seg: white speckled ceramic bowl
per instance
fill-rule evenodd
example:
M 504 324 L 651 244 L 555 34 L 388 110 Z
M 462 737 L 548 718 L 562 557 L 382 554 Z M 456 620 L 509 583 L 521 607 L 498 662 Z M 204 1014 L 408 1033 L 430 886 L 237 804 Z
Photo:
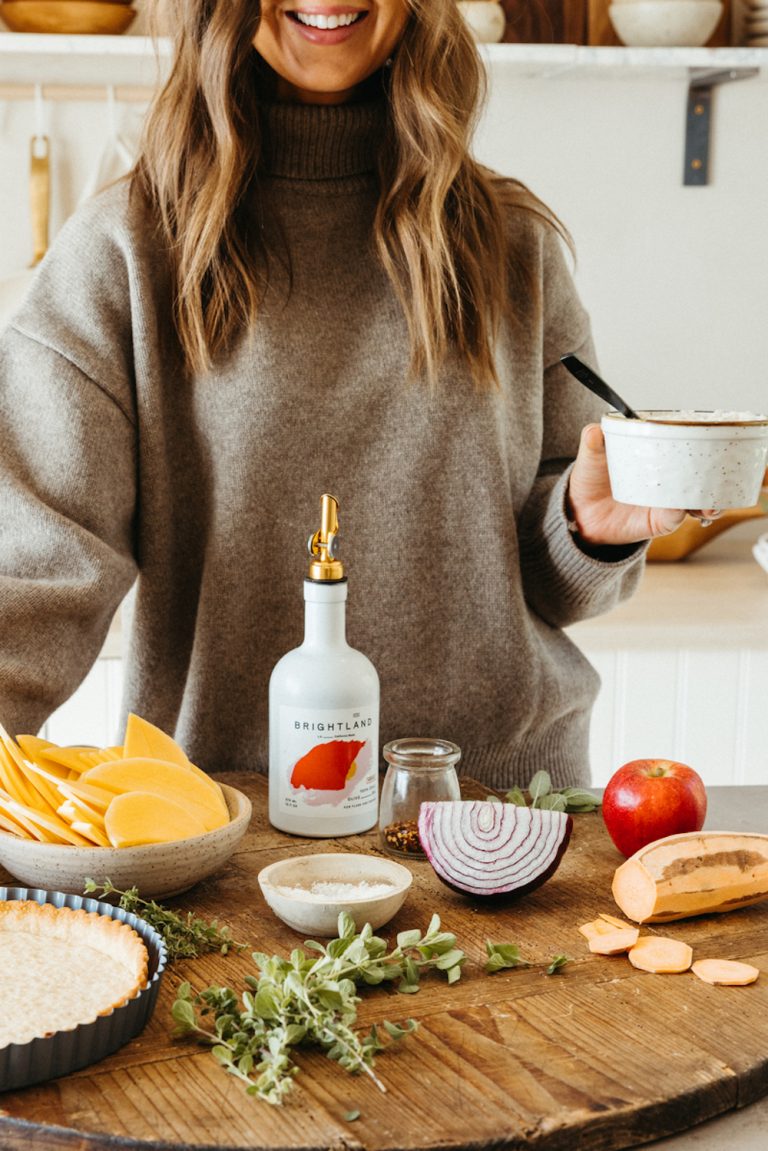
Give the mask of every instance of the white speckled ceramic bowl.
M 714 32 L 723 11 L 721 0 L 617 0 L 609 8 L 609 17 L 618 36 L 624 45 L 632 47 L 695 47 L 705 45 Z
M 474 35 L 476 40 L 481 43 L 495 43 L 502 40 L 506 25 L 506 16 L 499 0 L 459 0 L 458 5 L 459 9 Z
M 602 421 L 612 493 L 617 501 L 649 507 L 691 509 L 722 509 L 752 507 L 759 499 L 768 453 L 768 417 L 743 413 L 644 411 L 636 421 L 614 412 L 604 416 Z
M 258 881 L 267 904 L 280 919 L 296 931 L 307 936 L 332 937 L 336 935 L 339 913 L 346 912 L 352 916 L 359 931 L 368 922 L 375 929 L 388 922 L 402 906 L 412 882 L 412 874 L 404 865 L 379 857 L 360 854 L 328 853 L 289 858 L 273 863 L 260 871 Z M 375 896 L 361 887 L 360 894 L 313 894 L 312 887 L 317 884 L 386 886 L 391 890 Z
M 121 848 L 87 847 L 43 843 L 18 837 L 10 833 L 0 832 L 0 863 L 8 872 L 27 886 L 81 895 L 84 890 L 84 880 L 89 877 L 98 882 L 108 877 L 114 886 L 122 890 L 135 885 L 143 898 L 164 898 L 181 893 L 220 869 L 233 853 L 248 828 L 252 810 L 251 801 L 236 789 L 221 784 L 231 818 L 227 825 L 200 836 L 168 843 Z

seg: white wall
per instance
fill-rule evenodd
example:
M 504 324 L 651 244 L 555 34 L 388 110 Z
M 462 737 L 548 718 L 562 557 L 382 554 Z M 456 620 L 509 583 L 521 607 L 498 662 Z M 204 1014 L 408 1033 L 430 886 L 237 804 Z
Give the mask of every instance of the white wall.
M 602 372 L 635 406 L 768 408 L 768 83 L 763 79 L 742 80 L 715 90 L 711 185 L 693 189 L 682 185 L 686 79 L 564 79 L 518 80 L 501 66 L 494 70 L 492 94 L 477 142 L 478 155 L 496 169 L 524 180 L 562 217 L 577 243 L 579 287 L 592 316 Z

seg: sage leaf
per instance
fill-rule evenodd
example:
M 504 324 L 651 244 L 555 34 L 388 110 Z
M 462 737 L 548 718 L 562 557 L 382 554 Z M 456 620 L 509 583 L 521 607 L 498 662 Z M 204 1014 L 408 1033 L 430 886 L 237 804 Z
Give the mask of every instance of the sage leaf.
M 527 807 L 527 800 L 522 790 L 518 787 L 514 787 L 506 793 L 505 801 L 514 805 L 523 807 Z
M 564 796 L 556 792 L 552 792 L 541 797 L 535 804 L 539 809 L 565 812 L 567 807 L 567 802 Z
M 539 800 L 550 793 L 551 789 L 551 779 L 549 775 L 546 771 L 542 770 L 535 773 L 529 784 L 529 791 L 532 802 L 532 806 L 537 806 Z

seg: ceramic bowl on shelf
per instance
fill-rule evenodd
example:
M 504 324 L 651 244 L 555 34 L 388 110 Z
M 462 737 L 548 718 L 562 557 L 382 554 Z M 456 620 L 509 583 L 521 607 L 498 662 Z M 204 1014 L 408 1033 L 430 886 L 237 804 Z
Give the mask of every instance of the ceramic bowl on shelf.
M 496 43 L 502 40 L 506 25 L 506 16 L 499 0 L 458 0 L 459 9 L 474 35 L 476 40 L 481 43 Z
M 603 416 L 601 423 L 604 434 L 609 475 L 613 497 L 619 502 L 657 508 L 710 509 L 750 508 L 758 502 L 768 454 L 768 416 L 745 412 L 665 411 L 642 411 L 639 419 L 628 419 L 616 412 Z
M 116 3 L 111 0 L 5 0 L 0 6 L 0 18 L 12 32 L 24 32 L 75 35 L 86 34 L 123 34 L 137 16 L 136 10 L 127 3 Z
M 359 931 L 367 922 L 375 929 L 387 923 L 402 906 L 412 882 L 412 874 L 404 865 L 377 856 L 347 853 L 324 853 L 313 855 L 286 858 L 264 868 L 259 872 L 258 881 L 266 902 L 278 918 L 294 930 L 307 936 L 332 937 L 336 935 L 339 913 L 345 912 L 352 916 Z
M 197 837 L 164 843 L 118 848 L 46 843 L 20 837 L 9 832 L 0 831 L 0 865 L 26 886 L 83 894 L 85 879 L 91 877 L 97 882 L 107 878 L 120 890 L 136 885 L 144 898 L 164 898 L 181 893 L 220 869 L 231 856 L 248 828 L 252 811 L 251 801 L 238 790 L 221 784 L 230 815 L 228 824 Z
M 721 0 L 614 0 L 609 9 L 609 16 L 617 35 L 624 45 L 631 47 L 696 47 L 705 45 L 714 32 L 722 15 L 723 7 Z

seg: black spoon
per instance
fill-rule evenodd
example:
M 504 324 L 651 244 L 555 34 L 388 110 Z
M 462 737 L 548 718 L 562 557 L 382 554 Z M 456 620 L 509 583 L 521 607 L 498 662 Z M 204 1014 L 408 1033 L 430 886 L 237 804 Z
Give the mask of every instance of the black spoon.
M 606 401 L 627 418 L 632 419 L 640 419 L 641 417 L 606 383 L 589 367 L 573 354 L 567 354 L 561 357 L 561 361 L 568 371 L 587 388 L 602 399 Z

